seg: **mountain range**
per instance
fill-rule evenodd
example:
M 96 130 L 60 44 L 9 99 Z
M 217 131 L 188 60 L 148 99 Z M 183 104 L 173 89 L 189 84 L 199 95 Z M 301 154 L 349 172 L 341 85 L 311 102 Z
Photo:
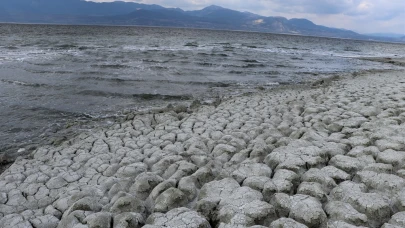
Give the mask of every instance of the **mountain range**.
M 289 19 L 282 17 L 268 17 L 262 16 L 248 12 L 242 12 L 224 8 L 219 6 L 212 5 L 201 10 L 187 11 L 177 8 L 167 8 L 157 5 L 151 5 L 129 2 L 111 2 L 99 3 L 81 0 L 1 0 L 0 5 L 0 22 L 27 23 L 75 24 L 108 25 L 125 25 L 158 26 L 214 29 L 237 30 L 304 35 L 333 37 L 359 39 L 393 41 L 401 41 L 402 37 L 391 37 L 362 35 L 349 30 L 333 28 L 317 25 L 306 19 Z

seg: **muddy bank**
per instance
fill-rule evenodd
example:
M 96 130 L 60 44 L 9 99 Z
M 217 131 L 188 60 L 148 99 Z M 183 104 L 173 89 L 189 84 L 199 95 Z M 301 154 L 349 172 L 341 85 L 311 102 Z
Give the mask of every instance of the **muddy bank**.
M 405 140 L 405 86 L 404 71 L 358 73 L 338 80 L 325 80 L 309 85 L 299 85 L 292 88 L 282 87 L 228 99 L 214 105 L 196 105 L 196 111 L 190 112 L 168 110 L 154 113 L 138 113 L 111 127 L 80 135 L 57 146 L 44 146 L 33 151 L 31 159 L 20 158 L 0 176 L 0 224 L 8 227 L 220 227 L 403 227 L 405 215 Z
M 405 58 L 392 58 L 380 57 L 382 58 L 376 57 L 363 57 L 358 59 L 372 61 L 376 62 L 387 63 L 399 66 L 405 66 Z

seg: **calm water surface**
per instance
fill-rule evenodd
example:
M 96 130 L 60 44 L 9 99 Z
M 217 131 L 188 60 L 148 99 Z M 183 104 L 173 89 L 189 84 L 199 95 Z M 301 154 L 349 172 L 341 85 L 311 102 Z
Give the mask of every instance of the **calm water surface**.
M 119 116 L 126 110 L 134 110 L 194 99 L 208 100 L 219 95 L 233 95 L 256 90 L 257 87 L 271 87 L 286 83 L 298 83 L 304 80 L 312 80 L 342 72 L 352 72 L 370 69 L 388 69 L 394 66 L 384 64 L 359 60 L 355 57 L 405 57 L 405 45 L 325 38 L 224 31 L 163 28 L 130 27 L 31 25 L 20 25 L 0 24 L 0 152 L 12 152 L 26 144 L 38 142 L 39 138 L 50 137 L 60 129 L 65 128 L 67 122 L 76 121 L 90 121 L 96 118 L 98 124 L 111 124 L 110 117 Z

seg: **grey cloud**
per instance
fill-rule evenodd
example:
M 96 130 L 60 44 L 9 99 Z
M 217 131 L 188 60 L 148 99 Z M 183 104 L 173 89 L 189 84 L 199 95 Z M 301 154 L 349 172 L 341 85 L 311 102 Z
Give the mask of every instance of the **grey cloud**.
M 320 15 L 330 15 L 343 14 L 351 17 L 366 16 L 373 20 L 387 21 L 399 17 L 405 13 L 405 0 L 392 0 L 388 2 L 385 0 L 268 0 L 266 1 L 276 3 L 274 11 L 284 13 L 294 14 L 295 13 L 300 13 Z
M 377 20 L 384 21 L 388 21 L 397 18 L 397 17 L 402 15 L 402 20 L 405 20 L 405 9 L 403 10 L 397 10 L 389 12 L 382 13 L 375 16 L 375 19 Z M 404 27 L 405 29 L 405 26 Z
M 357 4 L 360 0 L 273 0 L 273 2 L 277 3 L 277 12 L 299 13 L 322 14 L 338 14 L 343 13 L 349 10 Z

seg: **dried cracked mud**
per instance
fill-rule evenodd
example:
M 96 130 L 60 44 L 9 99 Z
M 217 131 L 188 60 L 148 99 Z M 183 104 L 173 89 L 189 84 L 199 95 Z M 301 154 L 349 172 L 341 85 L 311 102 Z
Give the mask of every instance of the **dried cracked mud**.
M 207 227 L 270 227 L 274 228 L 337 227 L 373 227 L 396 228 L 405 226 L 405 72 L 375 73 L 334 82 L 327 86 L 312 88 L 281 89 L 258 94 L 238 97 L 224 102 L 217 106 L 203 106 L 192 114 L 169 112 L 136 116 L 131 120 L 93 134 L 82 135 L 57 147 L 43 147 L 34 151 L 32 159 L 19 159 L 0 176 L 0 227 L 73 227 L 77 228 L 92 227 L 145 227 L 149 228 L 166 227 L 200 228 Z

